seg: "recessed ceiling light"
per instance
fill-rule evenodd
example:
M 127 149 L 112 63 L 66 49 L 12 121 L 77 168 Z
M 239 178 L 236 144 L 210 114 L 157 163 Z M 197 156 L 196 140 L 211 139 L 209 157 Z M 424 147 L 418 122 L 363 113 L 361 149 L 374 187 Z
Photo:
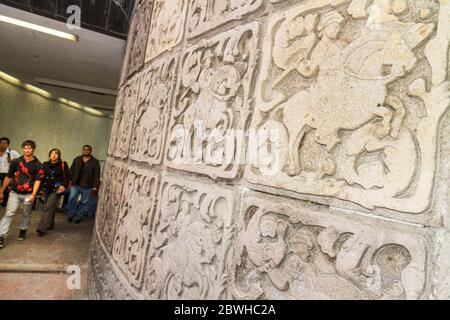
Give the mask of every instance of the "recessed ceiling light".
M 94 109 L 69 100 L 64 98 L 55 97 L 54 95 L 47 91 L 34 86 L 23 82 L 20 80 L 5 73 L 0 71 L 0 79 L 24 89 L 30 92 L 32 92 L 41 96 L 48 99 L 55 100 L 61 103 L 71 107 L 85 112 L 95 116 L 104 117 L 110 117 L 104 113 Z
M 71 34 L 53 29 L 41 26 L 21 20 L 16 19 L 9 17 L 1 15 L 0 16 L 0 22 L 3 22 L 15 25 L 21 27 L 44 33 L 65 39 L 72 41 L 78 41 L 78 36 L 73 34 Z

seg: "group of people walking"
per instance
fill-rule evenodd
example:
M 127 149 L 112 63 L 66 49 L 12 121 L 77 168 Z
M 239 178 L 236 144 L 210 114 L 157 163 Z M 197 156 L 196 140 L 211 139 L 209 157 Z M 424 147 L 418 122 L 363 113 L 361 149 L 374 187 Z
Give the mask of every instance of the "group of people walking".
M 13 218 L 21 205 L 23 205 L 23 215 L 17 240 L 22 241 L 26 239 L 27 231 L 31 223 L 33 205 L 40 193 L 44 200 L 44 207 L 41 219 L 36 231 L 39 237 L 45 236 L 48 231 L 54 228 L 55 213 L 61 198 L 64 194 L 69 194 L 67 210 L 68 215 L 67 222 L 77 224 L 81 223 L 85 210 L 91 211 L 96 206 L 100 181 L 100 163 L 92 154 L 92 147 L 88 145 L 83 146 L 82 155 L 74 159 L 72 165 L 68 166 L 67 162 L 63 161 L 61 151 L 56 148 L 49 151 L 49 160 L 42 164 L 35 156 L 36 142 L 29 140 L 22 143 L 22 156 L 10 148 L 10 140 L 6 138 L 0 138 L 0 203 L 6 207 L 6 211 L 0 223 L 0 250 L 4 247 L 6 237 L 9 231 Z

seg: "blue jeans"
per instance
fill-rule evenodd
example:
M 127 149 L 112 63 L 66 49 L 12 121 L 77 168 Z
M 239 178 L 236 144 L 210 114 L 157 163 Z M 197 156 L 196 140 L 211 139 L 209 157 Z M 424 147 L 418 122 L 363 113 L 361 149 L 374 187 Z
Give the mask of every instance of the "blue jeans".
M 88 202 L 87 207 L 86 205 L 86 210 L 88 214 L 89 218 L 93 218 L 96 212 L 98 204 L 98 197 L 99 196 L 95 197 L 90 196 Z
M 91 188 L 82 188 L 78 186 L 72 186 L 70 192 L 68 204 L 68 217 L 74 217 L 78 220 L 81 220 L 83 216 L 83 213 L 87 206 L 90 198 Z M 77 207 L 79 196 L 81 195 L 81 199 Z

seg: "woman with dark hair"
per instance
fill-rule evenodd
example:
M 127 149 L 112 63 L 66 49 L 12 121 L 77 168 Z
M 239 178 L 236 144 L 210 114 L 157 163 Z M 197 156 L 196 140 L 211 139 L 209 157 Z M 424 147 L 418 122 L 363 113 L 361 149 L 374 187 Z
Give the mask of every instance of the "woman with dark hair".
M 37 230 L 38 236 L 44 236 L 47 230 L 52 230 L 54 227 L 55 214 L 58 202 L 61 196 L 63 196 L 65 191 L 69 186 L 70 176 L 69 168 L 66 162 L 61 160 L 61 150 L 54 148 L 49 153 L 49 161 L 43 164 L 44 176 L 42 183 L 42 188 L 45 194 L 45 206 L 41 220 Z

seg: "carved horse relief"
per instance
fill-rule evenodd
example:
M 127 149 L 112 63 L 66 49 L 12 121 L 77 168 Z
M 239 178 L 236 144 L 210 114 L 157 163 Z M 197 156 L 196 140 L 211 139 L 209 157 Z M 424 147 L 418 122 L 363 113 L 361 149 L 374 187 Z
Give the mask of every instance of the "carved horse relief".
M 363 15 L 354 1 L 348 5 L 336 5 L 331 1 L 309 2 L 289 9 L 271 18 L 263 50 L 262 73 L 257 86 L 256 112 L 251 127 L 258 130 L 279 132 L 278 151 L 283 162 L 274 177 L 265 176 L 257 165 L 249 164 L 248 181 L 258 186 L 282 186 L 297 193 L 329 197 L 353 202 L 370 210 L 377 207 L 415 213 L 423 212 L 429 204 L 432 178 L 428 172 L 434 172 L 435 160 L 431 159 L 436 153 L 429 135 L 421 133 L 422 126 L 433 121 L 431 139 L 435 141 L 440 118 L 449 105 L 448 93 L 443 93 L 441 100 L 436 96 L 448 86 L 442 76 L 430 92 L 417 88 L 418 80 L 424 77 L 423 70 L 429 68 L 433 73 L 448 64 L 447 59 L 436 61 L 430 58 L 430 46 L 445 40 L 439 26 L 448 25 L 448 21 L 439 20 L 436 35 L 436 23 L 426 23 L 402 17 L 409 10 L 399 8 L 391 1 L 374 0 Z M 417 105 L 416 111 L 423 105 L 420 100 L 424 101 L 428 114 L 424 117 L 412 115 L 406 106 Z M 423 99 L 422 93 L 434 100 L 434 104 L 442 107 L 432 107 L 431 100 Z M 444 2 L 439 7 L 446 13 L 450 6 Z M 420 201 L 408 201 L 415 193 L 420 197 Z M 344 10 L 356 17 L 350 19 L 344 15 Z M 364 27 L 360 22 L 362 17 L 367 17 Z M 410 99 L 419 96 L 419 101 Z

